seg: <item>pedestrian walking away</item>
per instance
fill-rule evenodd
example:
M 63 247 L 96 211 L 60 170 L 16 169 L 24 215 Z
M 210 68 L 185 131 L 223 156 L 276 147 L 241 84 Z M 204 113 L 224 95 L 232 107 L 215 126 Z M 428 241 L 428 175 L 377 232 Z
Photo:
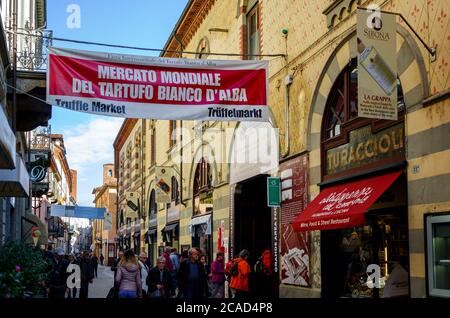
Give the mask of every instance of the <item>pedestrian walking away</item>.
M 100 258 L 100 263 L 101 265 L 105 265 L 104 262 L 104 258 L 103 254 L 101 254 L 99 260 Z
M 211 298 L 224 298 L 224 286 L 225 280 L 224 259 L 224 255 L 221 251 L 216 254 L 216 258 L 211 267 L 211 281 L 212 287 L 211 294 Z
M 203 293 L 205 298 L 209 298 L 211 295 L 211 285 L 210 287 L 211 281 L 211 276 L 210 267 L 207 261 L 206 255 L 202 254 L 199 259 L 200 263 L 203 265 L 203 269 L 206 277 L 206 282 Z
M 68 288 L 67 293 L 67 298 L 76 298 L 77 294 L 77 288 L 76 286 L 72 288 Z M 68 266 L 73 265 L 79 265 L 78 261 L 76 259 L 74 254 L 72 252 L 68 257 L 69 262 Z M 73 269 L 72 272 L 73 274 L 75 271 L 75 269 Z M 69 271 L 69 275 L 71 274 Z
M 94 269 L 93 265 L 92 260 L 89 255 L 89 251 L 85 251 L 81 259 L 80 264 L 81 283 L 80 294 L 80 299 L 84 299 L 88 298 L 89 284 L 93 283 L 94 273 Z
M 140 270 L 138 261 L 133 251 L 131 250 L 126 250 L 120 262 L 117 270 L 117 274 L 115 280 L 118 285 L 118 298 L 136 298 L 142 296 L 142 288 Z
M 94 272 L 96 279 L 98 276 L 97 272 L 98 270 L 98 258 L 95 253 L 93 253 L 91 258 Z
M 236 291 L 235 298 L 245 298 L 249 296 L 249 281 L 250 267 L 247 261 L 249 256 L 249 251 L 245 249 L 240 252 L 237 261 L 236 259 L 237 265 L 237 273 L 231 277 L 230 287 Z
M 65 295 L 67 287 L 67 279 L 70 273 L 67 273 L 68 261 L 64 257 L 65 254 L 63 249 L 59 247 L 60 248 L 56 248 L 55 253 L 51 262 L 51 270 L 48 276 L 48 280 L 46 284 L 46 291 L 48 295 L 48 298 L 65 298 Z
M 171 274 L 167 268 L 165 268 L 165 257 L 159 257 L 157 261 L 157 265 L 151 269 L 147 278 L 148 292 L 150 298 L 171 298 L 175 297 L 175 289 L 172 282 L 173 282 Z

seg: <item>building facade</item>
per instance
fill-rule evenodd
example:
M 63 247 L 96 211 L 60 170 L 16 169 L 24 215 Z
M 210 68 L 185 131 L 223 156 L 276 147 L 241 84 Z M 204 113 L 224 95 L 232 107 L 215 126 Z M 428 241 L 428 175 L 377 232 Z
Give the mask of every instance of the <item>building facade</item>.
M 30 161 L 31 154 L 28 133 L 39 126 L 47 126 L 51 115 L 51 106 L 42 102 L 45 98 L 45 73 L 41 70 L 45 62 L 45 43 L 26 36 L 20 38 L 15 32 L 23 31 L 31 33 L 38 32 L 46 32 L 45 28 L 46 22 L 45 1 L 20 1 L 4 2 L 0 3 L 1 19 L 0 46 L 2 67 L 1 75 L 2 84 L 1 89 L 0 132 L 0 163 L 0 245 L 9 240 L 16 241 L 23 240 L 33 244 L 32 233 L 35 228 L 40 228 L 41 232 L 45 232 L 45 224 L 32 213 L 32 190 L 30 178 Z M 29 97 L 26 93 L 39 97 L 41 101 Z
M 448 134 L 448 106 L 449 86 L 448 69 L 449 5 L 446 1 L 418 0 L 412 3 L 398 0 L 379 1 L 339 0 L 300 2 L 293 0 L 191 1 L 187 5 L 166 44 L 164 57 L 236 59 L 260 58 L 258 54 L 278 55 L 261 57 L 269 60 L 269 102 L 271 113 L 269 124 L 181 121 L 126 120 L 115 142 L 119 189 L 118 218 L 126 208 L 125 192 L 141 189 L 140 217 L 147 217 L 140 225 L 140 251 L 148 251 L 153 259 L 167 246 L 181 249 L 199 245 L 209 257 L 224 246 L 229 258 L 244 248 L 251 250 L 251 266 L 265 249 L 271 250 L 274 273 L 270 285 L 263 288 L 255 284 L 252 290 L 267 290 L 270 295 L 284 297 L 389 297 L 394 295 L 414 297 L 447 296 L 450 288 L 445 282 L 449 274 L 442 252 L 449 248 L 448 235 L 450 193 L 441 187 L 449 182 L 449 146 L 444 139 Z M 417 34 L 398 16 L 396 21 L 398 121 L 360 119 L 357 114 L 357 73 L 356 8 L 378 5 L 382 10 L 402 14 Z M 377 178 L 384 179 L 393 178 L 373 205 L 363 212 L 363 223 L 350 228 L 338 227 L 307 232 L 294 230 L 292 222 L 317 198 L 334 189 L 369 182 Z M 257 148 L 265 148 L 261 138 L 252 139 L 249 128 L 278 128 L 276 152 L 277 165 L 232 161 L 234 154 L 252 154 L 252 148 L 245 144 L 238 144 L 241 139 L 253 140 Z M 173 169 L 171 203 L 158 203 L 155 197 L 157 166 Z M 268 208 L 266 198 L 266 176 L 280 177 L 283 183 L 281 208 Z M 357 277 L 367 277 L 366 269 L 371 263 L 379 266 L 383 284 L 381 289 L 371 288 Z M 142 132 L 142 157 L 133 153 L 133 141 L 138 130 Z M 139 184 L 128 181 L 133 172 L 133 158 L 142 158 L 144 165 L 133 173 Z M 131 246 L 132 228 L 122 227 L 124 246 Z M 394 290 L 389 285 L 389 277 L 402 277 L 402 287 Z M 433 56 L 425 47 L 419 37 L 438 52 Z M 217 154 L 223 145 L 226 160 Z M 215 57 L 214 52 L 236 54 Z M 172 131 L 182 130 L 182 135 L 172 136 Z M 244 136 L 237 134 L 243 128 Z
M 94 196 L 94 205 L 98 208 L 106 208 L 107 214 L 104 219 L 94 219 L 92 222 L 92 236 L 95 240 L 95 248 L 94 252 L 99 258 L 102 254 L 105 258 L 105 265 L 112 265 L 116 257 L 116 248 L 115 244 L 116 230 L 117 184 L 117 180 L 115 177 L 115 170 L 113 164 L 103 164 L 103 184 L 100 186 L 93 189 L 92 193 Z

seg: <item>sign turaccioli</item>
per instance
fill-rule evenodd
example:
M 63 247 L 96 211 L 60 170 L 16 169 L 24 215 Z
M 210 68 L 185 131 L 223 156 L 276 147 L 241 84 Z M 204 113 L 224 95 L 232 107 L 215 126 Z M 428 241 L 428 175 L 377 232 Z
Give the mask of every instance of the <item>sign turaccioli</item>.
M 95 52 L 49 47 L 47 78 L 47 103 L 79 112 L 119 117 L 136 118 L 201 120 L 248 121 L 268 121 L 267 93 L 267 73 L 268 65 L 267 61 L 217 60 L 177 59 Z

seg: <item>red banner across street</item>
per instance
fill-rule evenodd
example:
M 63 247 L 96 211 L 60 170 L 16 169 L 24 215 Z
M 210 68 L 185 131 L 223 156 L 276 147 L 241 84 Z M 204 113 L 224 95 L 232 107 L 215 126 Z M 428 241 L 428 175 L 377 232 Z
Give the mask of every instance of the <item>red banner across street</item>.
M 49 48 L 49 61 L 47 81 L 47 103 L 77 111 L 111 116 L 135 118 L 211 120 L 267 121 L 268 116 L 267 97 L 267 61 L 171 59 L 166 58 L 103 53 L 56 48 Z

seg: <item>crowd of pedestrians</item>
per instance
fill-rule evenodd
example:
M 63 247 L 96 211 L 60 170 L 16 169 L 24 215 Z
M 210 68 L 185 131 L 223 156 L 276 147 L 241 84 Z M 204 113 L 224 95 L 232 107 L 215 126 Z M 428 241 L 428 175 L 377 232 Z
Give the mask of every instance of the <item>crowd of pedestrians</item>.
M 182 298 L 186 299 L 199 298 L 225 298 L 225 281 L 229 282 L 229 290 L 231 297 L 240 298 L 248 298 L 250 294 L 249 280 L 252 272 L 248 260 L 250 255 L 249 251 L 244 249 L 225 265 L 223 252 L 218 252 L 212 264 L 208 264 L 207 256 L 198 248 L 194 247 L 178 255 L 176 248 L 165 248 L 153 267 L 145 251 L 136 256 L 133 250 L 119 251 L 117 259 L 113 262 L 111 269 L 114 274 L 113 286 L 108 293 L 107 298 Z M 58 248 L 53 252 L 50 248 L 45 253 L 49 266 L 47 280 L 42 284 L 49 298 L 88 298 L 90 285 L 97 276 L 99 261 L 103 266 L 104 258 L 102 254 L 99 258 L 90 251 L 84 251 L 80 254 L 65 254 L 63 248 Z M 266 280 L 270 281 L 272 272 L 270 250 L 265 250 L 255 265 L 254 270 L 255 277 L 262 282 Z M 75 264 L 79 272 L 79 282 L 75 284 L 74 278 L 68 277 L 77 272 Z M 264 283 L 260 287 L 264 290 Z
M 206 255 L 197 248 L 191 248 L 179 255 L 175 248 L 165 248 L 154 267 L 149 264 L 147 254 L 142 252 L 137 259 L 132 250 L 120 251 L 119 256 L 111 269 L 115 272 L 114 281 L 114 287 L 108 292 L 108 297 L 129 298 L 183 298 L 187 299 L 198 298 L 225 298 L 225 283 L 228 279 L 232 297 L 239 298 L 246 298 L 250 296 L 249 280 L 251 269 L 248 260 L 250 254 L 248 250 L 243 250 L 227 264 L 224 263 L 224 256 L 223 252 L 218 252 L 212 264 L 208 264 Z M 271 272 L 270 258 L 270 251 L 265 251 L 255 266 L 255 273 L 259 271 L 270 279 Z
M 56 248 L 54 252 L 50 246 L 44 254 L 48 264 L 48 272 L 47 279 L 41 283 L 48 298 L 78 298 L 88 298 L 89 292 L 89 285 L 93 283 L 93 279 L 97 276 L 98 260 L 97 256 L 90 251 L 83 251 L 82 253 L 72 254 L 66 254 L 63 248 Z M 79 282 L 77 282 L 77 270 L 74 265 L 79 266 Z

